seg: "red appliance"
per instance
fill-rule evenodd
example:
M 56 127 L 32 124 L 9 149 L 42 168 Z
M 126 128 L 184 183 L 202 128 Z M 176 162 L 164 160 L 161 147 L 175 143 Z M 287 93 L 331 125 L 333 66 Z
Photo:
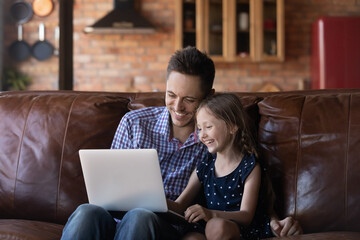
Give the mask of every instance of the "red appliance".
M 321 17 L 313 24 L 312 41 L 311 77 L 313 89 L 346 88 L 360 88 L 360 16 L 358 17 Z

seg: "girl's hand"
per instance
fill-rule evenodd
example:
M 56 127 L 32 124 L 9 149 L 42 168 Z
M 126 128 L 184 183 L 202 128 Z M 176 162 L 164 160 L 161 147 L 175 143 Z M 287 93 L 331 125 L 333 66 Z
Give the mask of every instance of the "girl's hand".
M 303 231 L 298 221 L 292 218 L 292 217 L 288 217 L 282 220 L 279 220 L 275 218 L 272 218 L 270 223 L 271 229 L 273 233 L 276 237 L 283 236 L 285 236 L 298 235 L 303 233 Z
M 192 223 L 193 222 L 197 222 L 200 220 L 208 221 L 209 220 L 213 217 L 212 211 L 201 206 L 202 205 L 196 204 L 187 208 L 185 212 L 185 218 L 188 222 Z

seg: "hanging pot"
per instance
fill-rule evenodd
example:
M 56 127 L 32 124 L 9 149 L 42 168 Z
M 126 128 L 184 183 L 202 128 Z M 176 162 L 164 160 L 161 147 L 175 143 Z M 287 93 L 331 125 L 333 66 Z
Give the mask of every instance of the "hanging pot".
M 14 20 L 19 24 L 23 24 L 27 22 L 31 19 L 33 15 L 33 11 L 31 6 L 30 3 L 26 2 L 22 0 L 17 0 L 13 2 L 10 7 L 10 13 Z
M 19 62 L 24 61 L 30 57 L 31 53 L 31 48 L 29 44 L 27 42 L 23 41 L 23 31 L 22 26 L 20 23 L 18 26 L 18 40 L 12 43 L 9 48 L 9 53 L 10 55 L 14 60 Z
M 45 39 L 45 27 L 43 23 L 40 23 L 39 26 L 39 39 L 32 47 L 32 53 L 34 57 L 35 58 L 40 61 L 41 61 L 45 60 L 49 58 L 53 55 L 54 49 L 52 45 L 47 41 Z
M 32 4 L 33 9 L 34 13 L 38 16 L 43 17 L 47 16 L 52 12 L 54 4 L 53 4 L 52 0 L 34 0 Z

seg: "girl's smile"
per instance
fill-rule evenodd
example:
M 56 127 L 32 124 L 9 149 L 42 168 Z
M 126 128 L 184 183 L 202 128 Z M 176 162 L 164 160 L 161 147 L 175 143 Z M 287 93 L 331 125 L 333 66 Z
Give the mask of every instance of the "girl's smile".
M 199 137 L 202 143 L 203 143 L 208 147 L 208 151 L 212 153 L 216 152 L 220 153 L 232 148 L 233 138 L 233 134 L 231 134 L 226 123 L 222 120 L 217 118 L 212 114 L 210 112 L 207 108 L 201 108 L 197 115 L 197 127 L 199 131 Z

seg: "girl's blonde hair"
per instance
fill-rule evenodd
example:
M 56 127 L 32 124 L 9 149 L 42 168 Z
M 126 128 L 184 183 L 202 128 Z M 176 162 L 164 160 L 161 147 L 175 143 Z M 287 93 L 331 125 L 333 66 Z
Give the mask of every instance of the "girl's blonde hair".
M 247 154 L 245 153 L 254 154 L 257 158 L 258 156 L 255 143 L 253 136 L 250 131 L 247 123 L 248 117 L 239 99 L 236 95 L 229 93 L 221 93 L 219 94 L 215 94 L 209 97 L 202 101 L 197 110 L 197 114 L 201 108 L 208 108 L 215 117 L 224 121 L 229 129 L 233 126 L 239 127 L 234 140 L 234 147 L 240 150 L 241 154 Z

